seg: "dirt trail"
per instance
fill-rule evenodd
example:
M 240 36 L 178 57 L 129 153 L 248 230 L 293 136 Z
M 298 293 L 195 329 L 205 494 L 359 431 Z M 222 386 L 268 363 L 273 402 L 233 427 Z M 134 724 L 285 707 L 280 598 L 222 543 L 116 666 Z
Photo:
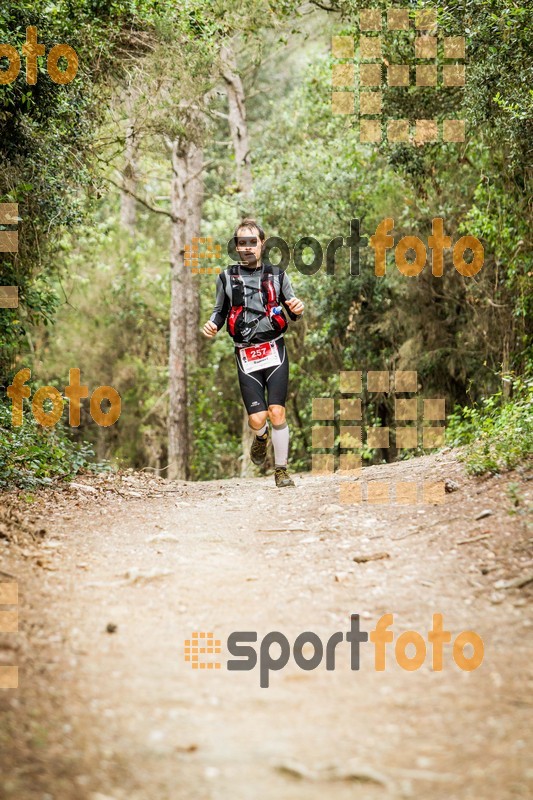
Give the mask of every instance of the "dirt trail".
M 449 478 L 459 485 L 442 506 L 340 505 L 337 477 L 296 476 L 296 490 L 275 490 L 270 478 L 199 483 L 142 482 L 138 477 L 86 479 L 89 489 L 75 487 L 37 501 L 37 514 L 47 532 L 41 541 L 11 545 L 0 539 L 1 570 L 19 580 L 20 633 L 2 635 L 1 663 L 20 663 L 20 689 L 0 691 L 2 718 L 0 795 L 8 800 L 288 800 L 414 798 L 475 800 L 531 797 L 533 773 L 528 757 L 531 752 L 531 585 L 502 589 L 501 582 L 531 573 L 531 541 L 522 512 L 532 485 L 521 475 L 469 481 L 450 452 L 368 470 L 368 476 L 381 479 Z M 411 673 L 395 664 L 394 643 L 387 645 L 387 670 L 375 672 L 373 644 L 361 645 L 361 670 L 351 671 L 349 643 L 337 645 L 335 671 L 299 669 L 292 656 L 284 670 L 271 673 L 269 689 L 259 687 L 259 670 L 227 671 L 226 639 L 232 631 L 282 632 L 291 643 L 301 631 L 315 631 L 325 643 L 335 631 L 349 631 L 351 613 L 360 613 L 362 630 L 370 631 L 384 613 L 394 613 L 394 639 L 404 630 L 416 630 L 426 639 L 433 613 L 440 612 L 454 639 L 462 630 L 474 630 L 484 639 L 485 657 L 480 669 L 465 673 L 454 664 L 450 645 L 445 646 L 444 670 L 432 671 L 430 646 L 424 665 Z M 194 631 L 213 632 L 222 642 L 222 669 L 193 669 L 184 659 L 184 642 Z M 387 552 L 390 557 L 356 564 L 354 556 Z M 519 498 L 511 516 L 511 497 Z

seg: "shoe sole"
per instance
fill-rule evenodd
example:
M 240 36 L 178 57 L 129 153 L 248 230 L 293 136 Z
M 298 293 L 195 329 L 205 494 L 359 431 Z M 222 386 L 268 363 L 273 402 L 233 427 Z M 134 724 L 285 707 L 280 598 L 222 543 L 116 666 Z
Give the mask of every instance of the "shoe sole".
M 263 465 L 265 462 L 267 457 L 267 453 L 265 450 L 265 453 L 263 457 L 259 460 L 256 459 L 258 458 L 254 458 L 250 452 L 250 458 L 253 464 L 259 466 Z

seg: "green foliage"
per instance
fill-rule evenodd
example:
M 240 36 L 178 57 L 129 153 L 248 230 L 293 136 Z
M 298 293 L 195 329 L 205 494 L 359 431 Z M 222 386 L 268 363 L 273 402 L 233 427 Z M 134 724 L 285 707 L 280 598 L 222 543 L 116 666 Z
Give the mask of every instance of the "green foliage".
M 506 488 L 506 492 L 508 499 L 510 502 L 510 506 L 508 513 L 512 515 L 518 513 L 520 508 L 524 501 L 524 497 L 520 489 L 520 484 L 514 481 L 510 481 Z
M 531 458 L 533 454 L 533 377 L 523 379 L 505 375 L 503 379 L 511 385 L 513 396 L 511 400 L 505 399 L 502 390 L 485 399 L 479 404 L 461 408 L 457 406 L 453 414 L 448 417 L 447 442 L 453 446 L 467 445 L 461 457 L 465 462 L 467 471 L 471 474 L 481 475 L 487 473 L 495 473 L 512 469 Z
M 102 464 L 96 465 L 89 463 L 94 453 L 89 443 L 76 444 L 70 439 L 60 421 L 57 425 L 49 429 L 43 428 L 37 424 L 32 414 L 26 409 L 22 426 L 15 428 L 12 425 L 10 405 L 0 403 L 0 490 L 15 487 L 29 489 L 52 484 L 55 479 L 70 480 L 83 469 L 101 470 L 107 468 Z
M 63 292 L 66 300 L 58 310 L 54 329 L 36 335 L 36 350 L 46 354 L 46 381 L 57 386 L 66 385 L 69 368 L 80 368 L 82 383 L 88 385 L 91 393 L 99 385 L 113 386 L 122 398 L 121 416 L 114 426 L 104 429 L 98 428 L 87 414 L 83 414 L 80 429 L 74 434 L 92 442 L 100 457 L 112 452 L 116 463 L 139 467 L 152 465 L 155 440 L 159 452 L 166 435 L 166 403 L 163 397 L 168 386 L 167 341 L 169 290 L 166 268 L 168 261 L 166 240 L 167 228 L 152 230 L 146 215 L 139 214 L 136 238 L 132 239 L 119 227 L 117 203 L 102 200 L 92 207 L 89 224 L 78 227 L 76 234 L 64 233 L 58 253 L 59 265 L 65 276 L 56 289 Z
M 231 411 L 224 402 L 224 387 L 215 385 L 212 367 L 208 366 L 202 370 L 197 369 L 192 373 L 191 392 L 193 414 L 191 479 L 196 480 L 210 480 L 236 476 L 239 472 L 239 458 L 242 453 L 240 437 L 236 431 L 231 431 Z
M 26 84 L 24 57 L 19 77 L 11 83 L 0 87 L 0 202 L 19 203 L 19 254 L 0 254 L 0 285 L 18 285 L 20 308 L 0 313 L 0 377 L 5 377 L 17 353 L 26 349 L 32 324 L 50 324 L 61 299 L 51 282 L 57 273 L 55 260 L 51 253 L 64 228 L 81 224 L 87 195 L 95 190 L 95 181 L 91 166 L 94 129 L 105 117 L 107 82 L 118 78 L 126 55 L 142 52 L 158 3 L 146 0 L 105 3 L 93 0 L 58 0 L 54 4 L 43 0 L 17 0 L 0 6 L 0 41 L 9 43 L 20 52 L 30 25 L 37 27 L 38 39 L 49 50 L 55 43 L 67 43 L 77 51 L 79 64 L 77 77 L 68 85 L 55 84 L 48 74 L 45 57 L 38 57 L 37 84 Z
M 85 416 L 71 437 L 90 440 L 100 457 L 106 453 L 130 466 L 163 469 L 166 464 L 169 288 L 168 281 L 169 219 L 138 206 L 134 237 L 125 234 L 119 222 L 118 192 L 107 192 L 105 180 L 123 169 L 125 117 L 134 114 L 140 148 L 137 161 L 139 194 L 161 209 L 168 209 L 169 160 L 160 140 L 175 135 L 207 141 L 202 234 L 224 243 L 243 209 L 228 131 L 223 81 L 219 82 L 204 119 L 187 118 L 178 102 L 199 98 L 215 84 L 218 49 L 231 35 L 246 89 L 254 185 L 254 210 L 269 235 L 281 235 L 291 246 L 304 234 L 318 238 L 324 249 L 334 236 L 348 237 L 350 218 L 361 219 L 362 235 L 371 236 L 384 216 L 394 218 L 396 240 L 410 233 L 427 242 L 433 217 L 442 217 L 453 242 L 466 233 L 479 237 L 485 248 L 485 266 L 474 279 L 464 279 L 454 269 L 447 252 L 443 279 L 431 277 L 430 262 L 416 279 L 399 275 L 390 250 L 386 276 L 376 278 L 371 247 L 361 248 L 360 275 L 350 275 L 347 247 L 337 251 L 335 274 L 303 275 L 289 267 L 295 291 L 306 303 L 305 317 L 287 335 L 291 381 L 287 407 L 291 426 L 291 459 L 296 468 L 309 468 L 312 397 L 335 396 L 339 369 L 417 369 L 424 397 L 446 397 L 447 406 L 461 408 L 451 418 L 452 436 L 471 447 L 473 469 L 496 469 L 523 457 L 529 445 L 506 430 L 530 432 L 517 381 L 512 402 L 498 394 L 498 372 L 524 375 L 531 332 L 531 228 L 528 183 L 531 103 L 526 9 L 510 0 L 449 0 L 438 8 L 442 34 L 467 36 L 467 87 L 384 91 L 385 115 L 413 118 L 448 114 L 462 102 L 467 120 L 467 143 L 362 146 L 355 117 L 331 115 L 331 33 L 358 34 L 356 16 L 367 0 L 327 0 L 342 14 L 303 13 L 295 0 L 192 0 L 172 5 L 148 0 L 17 0 L 0 8 L 0 41 L 11 41 L 19 50 L 28 24 L 38 25 L 40 42 L 72 44 L 80 57 L 79 77 L 67 87 L 52 83 L 40 58 L 38 85 L 29 88 L 23 77 L 0 89 L 0 200 L 20 203 L 20 254 L 0 254 L 0 284 L 20 286 L 21 307 L 0 312 L 0 384 L 22 360 L 45 382 L 65 386 L 69 367 L 78 367 L 91 390 L 104 383 L 115 387 L 123 399 L 119 423 L 103 432 Z M 242 411 L 231 344 L 224 331 L 215 342 L 200 341 L 199 364 L 191 365 L 189 399 L 192 436 L 192 477 L 201 480 L 236 475 L 239 469 Z M 391 62 L 414 64 L 414 28 L 384 41 L 384 56 Z M 394 425 L 392 398 L 379 396 L 368 410 L 373 425 Z M 215 278 L 197 276 L 202 322 L 211 312 Z M 383 452 L 366 450 L 366 459 L 383 458 Z M 391 2 L 375 0 L 384 10 Z

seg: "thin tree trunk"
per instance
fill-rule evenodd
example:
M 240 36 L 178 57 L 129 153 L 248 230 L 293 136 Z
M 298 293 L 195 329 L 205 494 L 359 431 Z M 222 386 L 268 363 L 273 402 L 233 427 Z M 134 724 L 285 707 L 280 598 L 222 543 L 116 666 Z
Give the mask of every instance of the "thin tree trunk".
M 168 478 L 184 480 L 188 479 L 189 449 L 187 362 L 187 302 L 190 273 L 184 264 L 184 251 L 187 210 L 186 192 L 187 186 L 187 165 L 190 145 L 186 145 L 179 139 L 171 141 L 172 177 L 170 195 L 172 217 L 171 228 L 170 265 L 171 287 L 169 366 L 168 471 Z
M 121 193 L 120 220 L 121 227 L 133 236 L 135 234 L 136 218 L 136 201 L 134 196 L 137 188 L 137 168 L 138 144 L 132 112 L 132 104 L 131 95 L 128 95 L 126 102 L 128 113 L 125 144 L 125 161 L 122 174 L 123 180 L 123 189 Z
M 204 161 L 203 148 L 191 144 L 187 160 L 187 169 L 188 179 L 186 191 L 186 199 L 187 211 L 185 240 L 188 244 L 192 244 L 192 238 L 200 236 L 204 188 L 203 165 Z M 187 284 L 187 356 L 191 365 L 197 364 L 199 355 L 199 338 L 200 316 L 198 290 L 198 283 L 189 277 Z
M 502 362 L 502 374 L 506 376 L 509 374 L 510 364 L 509 356 L 510 352 L 509 342 L 511 337 L 508 329 L 503 337 Z M 502 393 L 504 401 L 508 401 L 510 397 L 511 382 L 507 379 L 502 380 Z
M 243 216 L 247 216 L 253 213 L 252 193 L 253 185 L 249 139 L 246 117 L 245 96 L 243 84 L 237 69 L 234 53 L 228 46 L 222 46 L 221 51 L 221 71 L 225 82 L 229 108 L 228 117 L 230 130 L 235 156 L 237 171 L 236 177 L 240 193 L 240 211 Z M 242 423 L 242 431 L 241 438 L 242 448 L 241 477 L 249 477 L 252 473 L 252 466 L 249 456 L 249 452 L 253 436 L 248 424 L 248 414 L 244 408 Z
M 251 159 L 248 130 L 246 118 L 245 95 L 241 78 L 237 70 L 234 52 L 228 47 L 224 45 L 221 49 L 221 61 L 222 75 L 225 82 L 229 108 L 228 116 L 231 136 L 234 150 L 237 169 L 237 181 L 239 189 L 243 196 L 243 207 L 240 213 L 247 214 L 252 213 L 253 209 L 251 197 L 253 187 L 251 165 Z

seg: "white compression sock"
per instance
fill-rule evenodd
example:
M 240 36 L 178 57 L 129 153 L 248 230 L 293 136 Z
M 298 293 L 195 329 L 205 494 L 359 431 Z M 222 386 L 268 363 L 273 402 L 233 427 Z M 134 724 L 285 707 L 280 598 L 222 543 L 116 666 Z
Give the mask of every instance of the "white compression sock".
M 264 435 L 267 431 L 267 423 L 265 422 L 264 426 L 260 429 L 259 430 L 253 429 L 249 424 L 249 426 L 256 436 L 260 436 Z
M 274 451 L 274 455 L 275 467 L 286 467 L 287 465 L 289 448 L 289 429 L 287 421 L 278 426 L 272 424 L 272 440 Z

